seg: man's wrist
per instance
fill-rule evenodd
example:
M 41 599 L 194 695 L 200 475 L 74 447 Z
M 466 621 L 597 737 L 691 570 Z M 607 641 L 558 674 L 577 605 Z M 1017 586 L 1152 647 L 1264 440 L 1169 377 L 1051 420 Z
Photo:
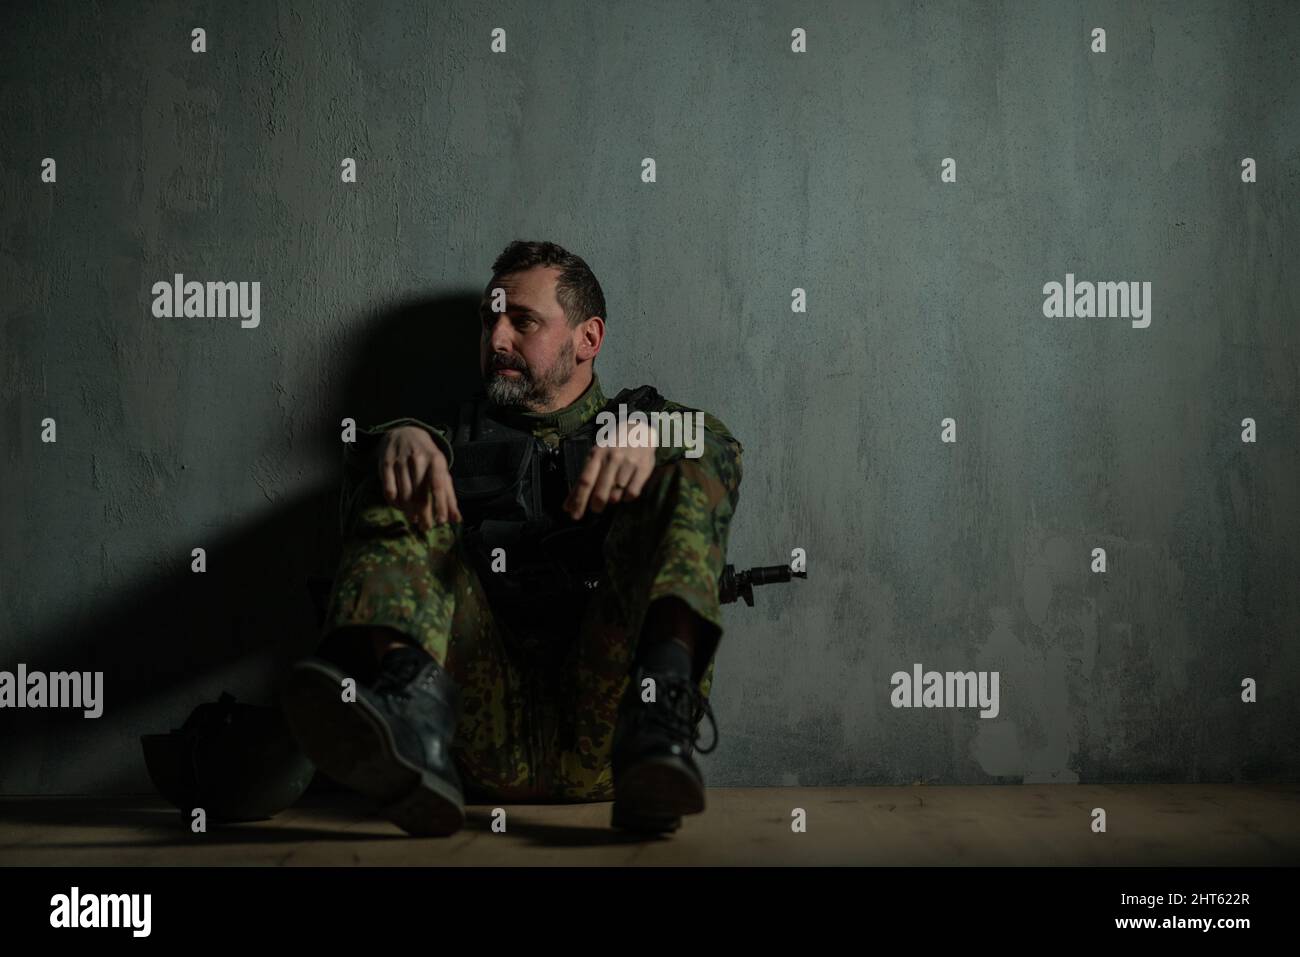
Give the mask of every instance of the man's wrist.
M 430 435 L 436 446 L 446 459 L 449 470 L 452 466 L 454 454 L 452 446 L 445 430 L 439 427 L 414 418 L 403 418 L 377 425 L 365 431 L 373 435 L 378 436 L 402 427 L 417 427 L 422 429 Z

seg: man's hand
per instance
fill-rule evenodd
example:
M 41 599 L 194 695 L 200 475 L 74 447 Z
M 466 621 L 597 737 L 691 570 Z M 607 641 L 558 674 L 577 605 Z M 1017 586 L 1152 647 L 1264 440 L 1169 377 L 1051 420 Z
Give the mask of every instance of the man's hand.
M 386 433 L 379 455 L 379 475 L 385 498 L 389 504 L 403 509 L 411 522 L 427 533 L 437 523 L 462 520 L 459 510 L 446 458 L 427 431 L 421 427 L 403 426 Z
M 620 430 L 618 443 L 613 446 L 593 448 L 576 483 L 564 505 L 566 511 L 575 521 L 582 518 L 588 506 L 596 513 L 602 512 L 606 504 L 637 499 L 655 464 L 655 449 L 650 443 L 650 431 L 647 425 L 636 424 Z

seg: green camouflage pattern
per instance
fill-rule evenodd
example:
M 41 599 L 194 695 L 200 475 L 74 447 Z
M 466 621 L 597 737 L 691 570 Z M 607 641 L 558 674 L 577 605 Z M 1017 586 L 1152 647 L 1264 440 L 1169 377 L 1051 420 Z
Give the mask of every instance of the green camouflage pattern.
M 462 689 L 462 711 L 452 748 L 470 801 L 612 801 L 611 746 L 619 702 L 628 683 L 638 636 L 649 604 L 657 598 L 677 595 L 713 627 L 707 663 L 696 661 L 699 690 L 707 697 L 712 688 L 714 651 L 723 631 L 717 584 L 724 568 L 729 529 L 738 501 L 743 448 L 720 421 L 706 413 L 703 455 L 688 459 L 681 449 L 657 448 L 655 469 L 637 500 L 607 504 L 610 523 L 604 549 L 607 574 L 592 593 L 577 635 L 546 648 L 520 645 L 493 616 L 466 549 L 459 523 L 436 525 L 426 534 L 383 500 L 371 443 L 359 442 L 350 457 L 344 492 L 345 545 L 326 618 L 325 631 L 351 626 L 390 627 L 414 639 L 445 667 Z M 575 404 L 552 414 L 514 416 L 550 444 L 599 413 L 606 403 L 597 380 Z M 450 432 L 408 418 L 366 430 L 368 440 L 402 424 L 422 424 L 445 443 Z M 667 410 L 695 411 L 671 402 Z

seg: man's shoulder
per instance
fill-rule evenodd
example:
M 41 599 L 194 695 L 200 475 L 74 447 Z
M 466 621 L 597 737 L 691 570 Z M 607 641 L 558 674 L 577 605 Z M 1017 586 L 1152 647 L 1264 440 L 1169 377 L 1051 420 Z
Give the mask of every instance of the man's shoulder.
M 723 421 L 711 412 L 666 398 L 654 385 L 642 385 L 631 389 L 626 389 L 619 393 L 619 397 L 635 394 L 645 395 L 647 402 L 642 407 L 649 411 L 688 414 L 700 413 L 703 417 L 703 423 L 706 430 L 726 439 L 736 441 L 735 437 Z M 615 402 L 627 400 L 616 397 Z

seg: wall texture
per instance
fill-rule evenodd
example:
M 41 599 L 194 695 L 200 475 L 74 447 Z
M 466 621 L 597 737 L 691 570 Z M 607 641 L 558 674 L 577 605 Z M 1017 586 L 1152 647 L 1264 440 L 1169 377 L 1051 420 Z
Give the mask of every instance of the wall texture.
M 1050 3 L 329 3 L 7 3 L 0 15 L 0 461 L 0 668 L 104 670 L 104 717 L 0 710 L 0 793 L 148 791 L 137 735 L 171 728 L 221 690 L 264 701 L 277 668 L 312 644 L 308 576 L 331 572 L 340 418 L 415 406 L 473 380 L 473 345 L 460 331 L 496 253 L 512 238 L 553 239 L 586 257 L 604 284 L 611 316 L 597 372 L 612 389 L 645 382 L 722 418 L 745 444 L 745 479 L 730 552 L 736 564 L 773 564 L 806 547 L 809 579 L 760 591 L 756 608 L 729 606 L 714 699 L 722 742 L 704 764 L 710 785 L 1296 780 L 1300 609 L 1299 249 L 1300 5 L 1282 2 Z M 1001 714 L 890 707 L 891 673 L 924 668 L 999 670 Z M 150 286 L 180 271 L 188 278 L 261 282 L 261 321 L 154 318 Z M 1078 279 L 1152 282 L 1152 323 L 1043 317 L 1043 284 Z M 357 159 L 358 183 L 340 183 L 341 158 Z M 193 547 L 207 548 L 208 573 L 190 573 Z M 190 52 L 193 27 L 207 29 L 208 53 Z M 489 52 L 492 28 L 507 30 L 507 53 Z M 793 28 L 807 29 L 808 53 L 790 52 Z M 1258 703 L 1240 701 L 1242 678 L 1258 681 Z M 957 443 L 940 442 L 942 418 L 957 420 Z M 939 181 L 944 157 L 957 159 L 957 183 Z M 1258 183 L 1240 181 L 1245 156 L 1258 161 Z M 1241 442 L 1242 418 L 1257 420 L 1258 442 Z M 1095 26 L 1107 28 L 1107 52 L 1089 50 Z M 1089 571 L 1095 547 L 1107 549 L 1107 573 Z M 642 158 L 657 160 L 657 183 L 641 182 Z M 808 312 L 791 313 L 793 288 L 807 290 Z M 43 158 L 57 160 L 57 182 L 40 182 Z M 57 420 L 57 443 L 40 441 L 45 416 Z

